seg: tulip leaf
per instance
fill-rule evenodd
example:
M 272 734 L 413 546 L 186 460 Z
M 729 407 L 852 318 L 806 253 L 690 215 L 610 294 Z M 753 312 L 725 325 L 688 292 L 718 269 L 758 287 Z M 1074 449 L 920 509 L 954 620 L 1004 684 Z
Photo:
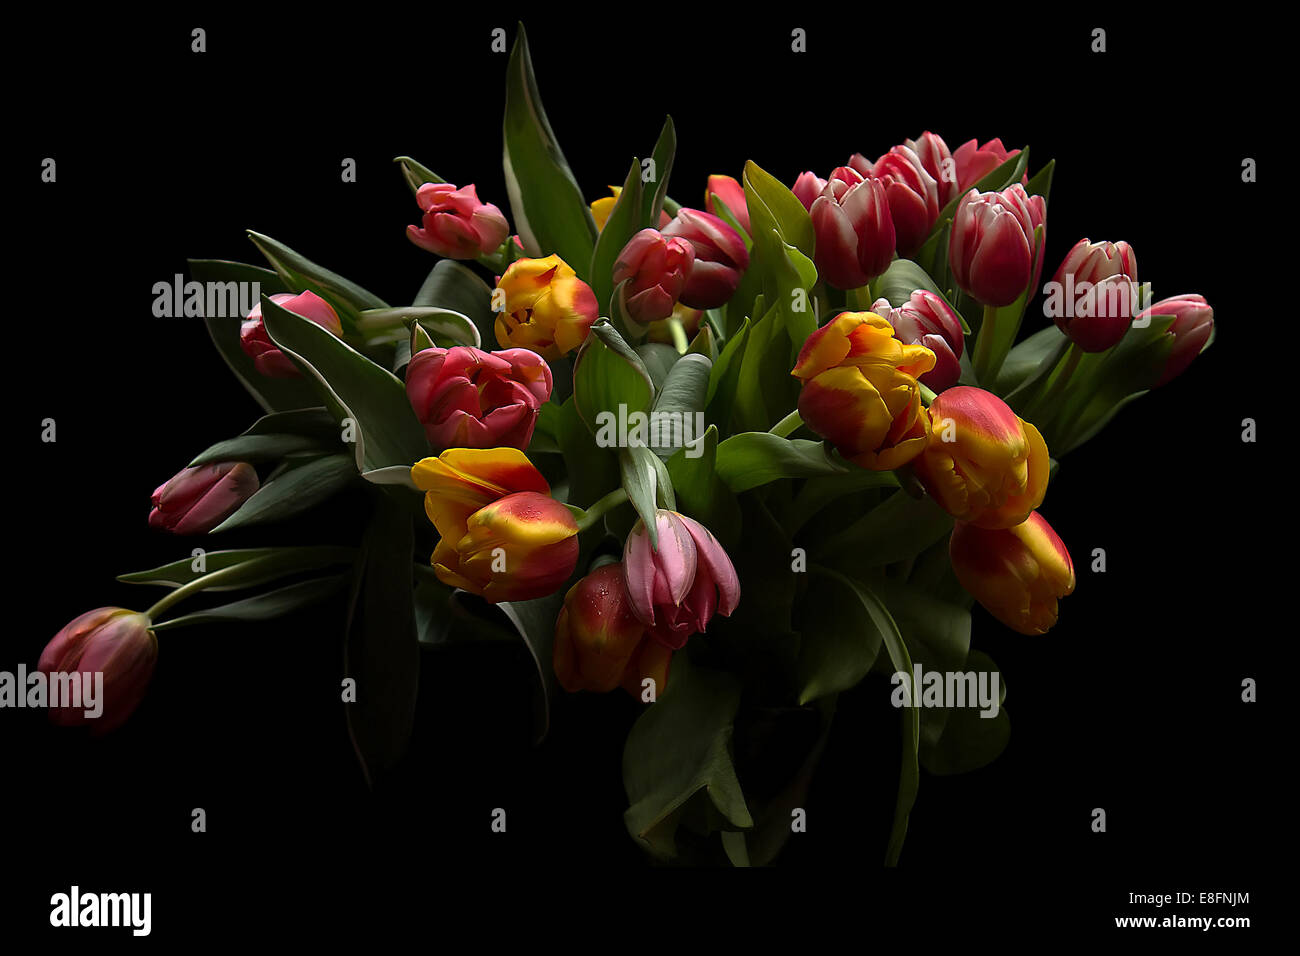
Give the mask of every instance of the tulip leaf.
M 539 692 L 536 698 L 535 743 L 541 743 L 549 731 L 550 702 L 559 691 L 552 664 L 554 633 L 557 616 L 563 603 L 567 588 L 562 587 L 551 595 L 527 601 L 501 603 L 497 605 L 509 620 L 524 642 L 536 665 L 539 681 Z
M 689 442 L 696 447 L 703 438 L 703 414 L 712 366 L 712 362 L 704 355 L 693 353 L 681 357 L 668 372 L 655 403 L 650 424 L 650 443 L 655 452 L 666 460 Z
M 806 477 L 839 473 L 847 470 L 847 466 L 833 457 L 823 442 L 800 439 L 787 439 L 765 432 L 743 432 L 727 439 L 718 446 L 717 470 L 720 477 L 735 494 L 783 478 Z
M 315 404 L 319 400 L 310 384 L 300 378 L 271 378 L 257 371 L 252 360 L 240 347 L 240 333 L 243 317 L 234 315 L 204 315 L 204 322 L 218 352 L 239 381 L 265 411 L 270 412 L 298 409 Z M 193 260 L 188 261 L 193 280 L 204 283 L 258 283 L 257 295 L 283 293 L 291 291 L 274 272 L 247 264 L 218 260 Z
M 750 160 L 746 162 L 742 177 L 754 243 L 758 244 L 763 236 L 774 230 L 783 242 L 793 245 L 808 259 L 813 259 L 815 247 L 815 235 L 809 212 L 788 187 Z
M 1045 205 L 1048 201 L 1053 177 L 1055 160 L 1053 159 L 1043 166 L 1029 181 L 1026 187 L 1026 192 L 1030 195 L 1042 195 Z
M 357 330 L 364 332 L 369 324 L 388 325 L 401 320 L 405 326 L 395 331 L 409 341 L 409 327 L 416 323 L 431 337 L 435 344 L 446 347 L 455 346 L 465 346 L 480 347 L 482 343 L 480 332 L 474 322 L 465 315 L 450 309 L 433 306 L 409 306 L 405 307 L 368 310 L 361 311 Z
M 845 529 L 818 544 L 815 551 L 827 560 L 843 558 L 861 567 L 878 567 L 913 557 L 951 532 L 953 519 L 928 496 L 916 499 L 899 489 Z
M 997 758 L 1006 748 L 1010 735 L 1010 719 L 1000 698 L 997 714 L 991 717 L 982 716 L 980 709 L 972 707 L 954 708 L 937 742 L 931 743 L 921 742 L 920 760 L 926 770 L 936 775 L 948 775 L 966 773 L 987 765 Z M 998 673 L 998 668 L 988 656 L 977 650 L 971 650 L 965 666 L 969 670 L 978 673 Z M 1000 680 L 1001 698 L 1005 698 L 1005 682 Z
M 244 549 L 205 552 L 202 557 L 192 556 L 149 570 L 118 575 L 117 580 L 126 583 L 178 587 L 211 573 L 239 566 L 244 569 L 239 573 L 231 575 L 204 589 L 213 592 L 241 589 L 261 584 L 287 575 L 350 562 L 355 559 L 355 549 L 347 547 L 320 546 Z
M 288 434 L 254 434 L 243 435 L 216 443 L 194 458 L 187 467 L 192 467 L 226 461 L 243 461 L 253 464 L 279 460 L 289 455 L 313 452 L 327 453 L 332 449 L 322 446 L 317 439 L 308 436 Z
M 746 317 L 735 332 L 729 335 L 711 371 L 707 399 L 708 419 L 725 425 L 731 420 L 735 393 L 738 382 L 740 369 L 750 330 L 749 321 Z
M 837 576 L 819 574 L 811 576 L 808 589 L 799 606 L 802 615 L 795 625 L 801 636 L 799 655 L 793 675 L 800 705 L 847 690 L 857 685 L 870 671 L 881 649 L 883 637 L 875 619 L 852 587 L 847 585 Z
M 932 277 L 919 265 L 911 260 L 896 259 L 890 265 L 884 274 L 870 284 L 873 297 L 887 299 L 892 307 L 898 308 L 907 303 L 914 291 L 925 290 L 938 295 L 958 317 L 963 327 L 963 332 L 969 335 L 970 329 L 960 311 L 956 309 Z
M 665 123 L 651 155 L 654 177 L 649 181 L 655 183 L 654 190 L 642 190 L 642 200 L 643 204 L 642 221 L 646 227 L 658 228 L 666 197 L 669 180 L 674 165 L 677 142 L 675 128 L 671 115 L 665 118 Z
M 620 417 L 620 408 L 624 419 L 633 412 L 648 410 L 654 397 L 654 385 L 642 359 L 622 338 L 607 321 L 603 320 L 593 325 L 575 360 L 573 375 L 575 408 L 593 434 L 601 435 L 603 426 L 612 428 Z
M 685 513 L 704 524 L 727 549 L 733 548 L 738 541 L 741 523 L 740 507 L 733 492 L 719 478 L 716 466 L 718 443 L 718 428 L 711 424 L 699 442 L 679 449 L 666 463 L 676 497 Z
M 620 254 L 631 238 L 645 226 L 642 220 L 642 195 L 641 166 L 639 160 L 634 158 L 619 195 L 595 243 L 587 276 L 601 312 L 606 315 L 615 315 L 615 306 L 611 298 L 614 291 L 613 270 Z
M 1059 358 L 1061 351 L 1069 345 L 1069 340 L 1054 323 L 1026 338 L 1011 349 L 1003 363 L 997 379 L 997 392 L 1009 399 L 1012 394 L 1028 384 L 1032 376 L 1042 372 L 1045 362 L 1049 372 L 1056 362 L 1053 356 Z
M 278 617 L 328 598 L 341 590 L 349 576 L 345 573 L 296 583 L 259 595 L 152 624 L 152 630 L 161 631 L 199 624 L 249 620 L 260 621 Z
M 368 785 L 373 786 L 378 777 L 395 766 L 404 753 L 413 725 L 419 682 L 420 657 L 414 611 L 413 526 L 407 509 L 398 497 L 378 488 L 373 495 L 374 507 L 354 572 L 344 640 L 344 675 L 355 682 L 355 700 L 344 704 L 350 737 Z
M 662 388 L 671 370 L 680 358 L 679 353 L 670 345 L 652 342 L 639 345 L 634 349 L 643 362 L 654 386 L 656 391 Z
M 733 228 L 743 240 L 747 251 L 752 251 L 753 245 L 753 239 L 723 199 L 716 193 L 712 195 L 714 214 Z
M 312 291 L 324 299 L 335 309 L 346 331 L 354 326 L 362 310 L 387 308 L 387 303 L 353 282 L 307 259 L 288 247 L 269 237 L 249 230 L 248 235 L 286 285 L 295 292 Z
M 341 425 L 343 440 L 355 440 L 355 460 L 358 471 L 368 471 L 396 464 L 411 464 L 429 455 L 429 446 L 423 429 L 415 416 L 400 380 L 316 324 L 283 309 L 264 297 L 263 308 L 267 331 L 274 342 L 317 387 L 319 395 Z
M 657 549 L 657 532 L 655 513 L 662 501 L 664 507 L 675 510 L 676 504 L 671 479 L 661 459 L 643 444 L 619 448 L 618 455 L 622 485 L 632 505 L 645 524 L 652 547 Z
M 213 533 L 231 530 L 238 527 L 284 519 L 306 511 L 327 500 L 357 477 L 356 467 L 350 455 L 336 454 L 315 459 L 288 469 L 263 485 L 234 513 L 214 529 Z
M 674 655 L 667 685 L 654 704 L 646 709 L 627 735 L 623 756 L 623 778 L 630 805 L 623 818 L 634 840 L 657 859 L 668 860 L 677 856 L 676 832 L 689 803 L 698 795 L 718 816 L 720 829 L 744 830 L 754 826 L 731 757 L 731 745 L 743 682 L 733 674 L 694 665 L 685 653 Z
M 875 489 L 900 487 L 893 471 L 875 471 L 854 466 L 847 467 L 843 473 L 810 478 L 804 482 L 785 513 L 783 524 L 791 535 L 795 534 L 807 521 L 837 498 Z
M 478 328 L 479 347 L 489 349 L 496 347 L 495 316 L 492 310 L 492 289 L 473 271 L 456 260 L 445 259 L 439 261 L 431 271 L 413 300 L 412 308 L 436 307 L 466 316 Z
M 289 434 L 315 438 L 320 441 L 338 440 L 340 434 L 337 422 L 327 409 L 317 406 L 270 413 L 261 417 L 242 434 L 244 435 L 277 434 Z
M 446 181 L 411 157 L 403 155 L 395 158 L 394 162 L 400 164 L 403 177 L 413 196 L 417 194 L 420 187 L 428 183 L 440 184 Z
M 572 267 L 583 281 L 590 281 L 590 266 L 598 232 L 590 210 L 561 150 L 541 103 L 524 27 L 521 22 L 507 68 L 503 163 L 507 188 L 517 232 L 530 256 L 555 254 Z

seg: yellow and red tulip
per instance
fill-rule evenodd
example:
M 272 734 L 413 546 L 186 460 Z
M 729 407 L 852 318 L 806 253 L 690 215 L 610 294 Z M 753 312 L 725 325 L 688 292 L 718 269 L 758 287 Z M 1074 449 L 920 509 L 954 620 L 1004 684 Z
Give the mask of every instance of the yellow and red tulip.
M 809 428 L 832 443 L 846 458 L 867 469 L 892 470 L 910 461 L 925 449 L 930 425 L 922 405 L 918 378 L 935 367 L 935 354 L 923 345 L 900 342 L 888 320 L 871 312 L 841 313 L 806 339 L 792 374 L 803 382 L 798 403 L 800 417 Z
M 1058 600 L 1074 591 L 1075 576 L 1071 557 L 1066 547 L 1050 525 L 1035 510 L 1023 523 L 1004 529 L 984 529 L 959 521 L 951 534 L 949 550 L 952 566 L 961 585 L 1002 623 L 1023 635 L 1043 634 L 1055 624 L 1058 614 Z
M 983 389 L 959 385 L 938 395 L 929 406 L 930 437 L 923 452 L 913 463 L 913 471 L 936 502 L 955 518 L 990 530 L 1019 526 L 1042 502 L 1048 481 L 1050 464 L 1047 447 L 1036 427 L 1018 417 L 1001 399 Z
M 590 203 L 590 210 L 598 231 L 603 229 L 622 191 L 622 186 L 609 186 L 612 195 L 598 199 Z M 660 229 L 668 223 L 672 218 L 661 209 L 659 223 Z
M 590 287 L 576 276 L 575 271 L 555 254 L 542 258 L 522 258 L 512 263 L 498 280 L 497 287 L 505 295 L 504 308 L 496 313 L 495 332 L 498 343 L 504 348 L 517 347 L 530 349 L 548 360 L 554 360 L 582 345 L 598 315 L 598 303 Z

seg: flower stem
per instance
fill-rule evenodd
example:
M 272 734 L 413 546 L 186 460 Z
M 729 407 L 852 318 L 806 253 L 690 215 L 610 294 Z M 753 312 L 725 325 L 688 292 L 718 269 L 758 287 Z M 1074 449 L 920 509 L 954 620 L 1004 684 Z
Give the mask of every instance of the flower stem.
M 190 595 L 198 592 L 234 577 L 236 572 L 245 573 L 263 563 L 269 563 L 275 558 L 274 554 L 244 562 L 204 574 L 170 592 L 143 613 L 151 622 L 155 620 L 163 613 Z
M 933 390 L 918 381 L 918 386 L 923 404 L 928 407 L 938 395 Z
M 689 348 L 689 344 L 682 321 L 676 317 L 669 317 L 668 321 L 668 328 L 672 337 L 674 346 L 679 354 L 685 354 Z
M 786 437 L 798 429 L 804 423 L 797 409 L 786 416 L 780 421 L 769 429 L 769 433 L 781 437 Z
M 976 379 L 980 387 L 991 390 L 993 383 L 985 380 L 989 374 L 994 344 L 993 342 L 997 312 L 997 308 L 992 306 L 984 306 L 983 319 L 980 327 L 972 360 L 972 364 Z
M 608 511 L 620 505 L 628 500 L 628 494 L 624 488 L 619 487 L 594 502 L 584 513 L 577 523 L 580 533 L 593 525 Z

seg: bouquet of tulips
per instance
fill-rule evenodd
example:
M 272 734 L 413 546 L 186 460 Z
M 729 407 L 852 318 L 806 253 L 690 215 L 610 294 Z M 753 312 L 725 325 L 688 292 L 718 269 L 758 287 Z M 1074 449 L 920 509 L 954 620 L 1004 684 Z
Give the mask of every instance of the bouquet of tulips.
M 751 160 L 738 178 L 710 176 L 698 210 L 668 196 L 677 138 L 669 118 L 647 158 L 634 159 L 621 186 L 596 201 L 576 183 L 543 111 L 522 26 L 509 59 L 503 129 L 509 213 L 406 156 L 397 160 L 421 215 L 407 236 L 437 259 L 408 304 L 395 306 L 264 234 L 249 234 L 269 267 L 195 259 L 184 309 L 204 318 L 216 348 L 266 413 L 242 434 L 210 446 L 154 492 L 150 525 L 181 535 L 213 535 L 316 511 L 366 506 L 365 534 L 330 545 L 185 550 L 180 560 L 120 578 L 168 589 L 143 613 L 105 607 L 80 616 L 54 638 L 39 661 L 42 672 L 103 672 L 107 699 L 98 730 L 120 725 L 147 691 L 161 634 L 194 623 L 272 618 L 330 598 L 346 605 L 343 702 L 361 765 L 370 780 L 399 762 L 410 732 L 423 643 L 521 639 L 537 662 L 539 738 L 559 693 L 629 693 L 640 710 L 622 753 L 628 834 L 658 861 L 767 864 L 799 826 L 802 802 L 835 713 L 836 699 L 874 671 L 892 680 L 901 737 L 896 806 L 883 859 L 897 861 L 922 767 L 937 775 L 967 771 L 995 759 L 1010 735 L 1000 692 L 989 709 L 953 700 L 921 675 L 997 675 L 996 664 L 970 643 L 973 601 L 1021 635 L 1048 632 L 1076 581 L 1069 551 L 1039 511 L 1060 458 L 1087 442 L 1127 403 L 1180 374 L 1213 337 L 1212 309 L 1196 294 L 1150 301 L 1127 243 L 1078 241 L 1043 283 L 1051 162 L 1031 168 L 1028 150 L 971 141 L 954 150 L 933 133 L 787 186 Z M 242 597 L 179 615 L 172 609 L 197 592 L 242 591 Z M 83 722 L 81 711 L 54 709 L 56 720 Z M 1039 302 L 1049 323 L 1023 322 Z

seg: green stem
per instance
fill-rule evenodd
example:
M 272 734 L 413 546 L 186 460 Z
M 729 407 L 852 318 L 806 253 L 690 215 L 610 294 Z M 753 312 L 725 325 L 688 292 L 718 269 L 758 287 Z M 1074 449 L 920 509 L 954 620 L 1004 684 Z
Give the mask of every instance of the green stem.
M 1032 406 L 1035 411 L 1040 408 L 1046 409 L 1046 417 L 1050 418 L 1068 383 L 1082 359 L 1084 353 L 1075 343 L 1071 341 L 1063 367 L 1041 398 L 1033 402 Z
M 786 416 L 769 430 L 769 433 L 781 437 L 786 437 L 799 428 L 804 423 L 797 409 Z
M 587 509 L 577 523 L 580 533 L 593 525 L 608 511 L 620 505 L 628 500 L 628 494 L 624 488 L 619 487 L 596 501 Z
M 991 390 L 993 383 L 986 380 L 993 355 L 995 323 L 998 309 L 992 306 L 984 306 L 983 318 L 972 357 L 972 365 L 976 379 L 980 387 Z
M 667 321 L 670 333 L 675 347 L 679 354 L 685 354 L 689 348 L 689 344 L 682 321 L 674 316 L 670 316 Z
M 237 564 L 205 574 L 173 590 L 143 613 L 153 622 L 163 613 L 187 597 L 236 576 L 236 573 L 245 574 L 251 569 L 262 563 L 269 563 L 275 558 L 274 554 Z
M 938 395 L 933 390 L 918 381 L 918 388 L 919 388 L 923 404 L 928 407 Z

